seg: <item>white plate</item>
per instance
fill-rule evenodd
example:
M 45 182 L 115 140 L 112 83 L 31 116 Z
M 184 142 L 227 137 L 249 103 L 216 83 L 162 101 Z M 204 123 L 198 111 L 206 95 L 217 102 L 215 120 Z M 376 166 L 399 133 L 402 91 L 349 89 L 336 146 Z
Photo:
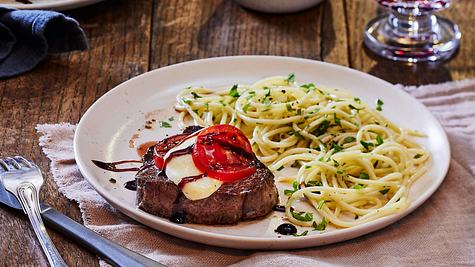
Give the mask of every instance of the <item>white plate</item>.
M 30 0 L 31 4 L 24 4 L 14 0 L 0 0 L 0 6 L 5 7 L 20 9 L 37 9 L 60 10 L 67 10 L 81 7 L 93 4 L 104 0 Z
M 446 135 L 438 122 L 423 105 L 403 91 L 384 81 L 364 73 L 347 68 L 322 62 L 295 58 L 267 56 L 238 56 L 214 58 L 187 62 L 158 69 L 132 79 L 118 86 L 103 96 L 89 108 L 82 118 L 77 128 L 74 143 L 76 159 L 82 173 L 97 191 L 115 207 L 127 215 L 140 222 L 158 230 L 181 238 L 212 245 L 243 249 L 289 249 L 316 246 L 354 238 L 376 230 L 395 222 L 411 212 L 429 198 L 442 182 L 448 169 L 450 154 L 449 144 Z M 261 220 L 245 222 L 232 226 L 208 226 L 188 224 L 182 225 L 175 224 L 137 209 L 135 205 L 135 192 L 124 189 L 122 183 L 133 179 L 134 173 L 114 173 L 103 171 L 92 164 L 91 159 L 107 161 L 138 158 L 135 149 L 129 148 L 129 140 L 139 127 L 144 126 L 146 112 L 161 109 L 153 114 L 157 119 L 166 119 L 174 112 L 172 107 L 177 93 L 185 87 L 205 85 L 211 87 L 244 83 L 248 84 L 265 77 L 276 75 L 284 75 L 295 72 L 298 82 L 314 82 L 315 84 L 351 90 L 357 96 L 371 105 L 380 97 L 385 103 L 383 114 L 401 126 L 425 132 L 429 137 L 418 140 L 432 153 L 433 160 L 430 164 L 428 173 L 419 179 L 412 188 L 410 195 L 412 202 L 409 208 L 403 212 L 348 229 L 329 229 L 325 232 L 310 231 L 308 236 L 300 237 L 278 237 L 274 230 L 281 222 L 282 213 L 274 212 L 269 216 Z M 162 138 L 167 134 L 178 133 L 177 129 L 158 128 L 154 130 L 143 130 L 138 143 Z M 109 182 L 110 177 L 116 179 L 118 183 L 114 184 Z M 384 229 L 380 234 L 384 235 Z

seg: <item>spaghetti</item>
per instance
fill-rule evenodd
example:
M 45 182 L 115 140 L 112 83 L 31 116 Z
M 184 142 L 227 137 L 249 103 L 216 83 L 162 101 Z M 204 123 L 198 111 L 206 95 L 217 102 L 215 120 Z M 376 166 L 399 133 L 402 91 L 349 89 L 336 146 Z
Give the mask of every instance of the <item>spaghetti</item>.
M 180 122 L 183 128 L 190 117 L 196 124 L 206 127 L 217 124 L 231 124 L 241 129 L 250 140 L 256 156 L 276 174 L 283 168 L 295 168 L 299 171 L 290 177 L 281 177 L 280 181 L 292 183 L 294 189 L 287 189 L 284 193 L 290 197 L 285 205 L 286 215 L 292 223 L 302 226 L 311 226 L 322 231 L 328 222 L 337 227 L 352 227 L 385 216 L 396 213 L 407 208 L 409 204 L 408 195 L 412 184 L 426 172 L 430 154 L 422 147 L 411 140 L 411 136 L 424 136 L 417 132 L 400 128 L 381 114 L 383 102 L 378 100 L 377 110 L 371 108 L 346 90 L 322 88 L 311 83 L 300 85 L 296 83 L 293 73 L 287 77 L 282 76 L 266 78 L 249 86 L 239 85 L 216 90 L 202 87 L 185 89 L 177 97 L 176 110 L 180 112 Z M 313 206 L 313 212 L 295 211 L 295 205 L 299 202 L 305 202 Z

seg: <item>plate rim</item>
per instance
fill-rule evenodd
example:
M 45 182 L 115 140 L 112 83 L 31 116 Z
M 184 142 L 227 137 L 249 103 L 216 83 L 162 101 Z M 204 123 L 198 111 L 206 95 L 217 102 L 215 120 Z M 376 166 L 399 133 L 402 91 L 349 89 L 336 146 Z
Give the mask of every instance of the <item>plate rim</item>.
M 63 10 L 68 10 L 86 6 L 94 4 L 105 0 L 63 0 L 59 2 L 45 3 L 22 4 L 21 3 L 17 4 L 0 4 L 1 7 L 9 8 L 13 8 L 23 10 L 41 9 L 52 10 L 62 11 Z
M 352 239 L 379 230 L 396 222 L 408 215 L 428 200 L 438 189 L 445 179 L 449 168 L 451 155 L 450 144 L 445 130 L 434 116 L 423 104 L 403 90 L 388 82 L 364 72 L 350 68 L 330 63 L 309 59 L 294 57 L 259 55 L 245 55 L 241 56 L 235 56 L 213 57 L 188 61 L 170 65 L 149 71 L 125 81 L 116 86 L 97 99 L 85 112 L 77 125 L 74 137 L 74 154 L 80 171 L 92 187 L 110 204 L 139 223 L 147 225 L 154 229 L 180 238 L 210 245 L 232 248 L 249 249 L 263 248 L 270 249 L 282 249 L 283 247 L 296 248 L 313 247 Z M 409 98 L 417 105 L 426 110 L 431 117 L 436 127 L 442 135 L 443 141 L 443 146 L 446 150 L 448 160 L 443 163 L 443 177 L 434 184 L 414 201 L 403 212 L 380 218 L 373 221 L 356 226 L 323 233 L 319 235 L 305 236 L 293 239 L 269 237 L 258 237 L 240 236 L 217 233 L 186 227 L 166 221 L 164 219 L 140 210 L 136 207 L 133 209 L 106 194 L 107 190 L 103 189 L 90 178 L 94 176 L 80 159 L 78 139 L 82 131 L 82 126 L 90 115 L 96 105 L 100 105 L 105 99 L 121 90 L 126 90 L 129 84 L 165 70 L 172 70 L 184 65 L 225 60 L 253 60 L 251 59 L 274 60 L 288 60 L 298 62 L 314 64 L 321 64 L 325 67 L 352 72 L 356 74 L 365 76 L 370 79 L 376 79 L 385 84 L 402 97 Z M 317 244 L 308 245 L 305 241 L 322 239 L 322 235 L 328 242 L 323 239 Z M 225 241 L 244 242 L 243 246 L 229 245 Z M 154 223 L 147 223 L 140 219 L 154 220 Z M 158 224 L 164 228 L 159 230 L 152 224 Z M 142 218 L 136 214 L 137 209 Z M 202 239 L 206 237 L 214 240 Z

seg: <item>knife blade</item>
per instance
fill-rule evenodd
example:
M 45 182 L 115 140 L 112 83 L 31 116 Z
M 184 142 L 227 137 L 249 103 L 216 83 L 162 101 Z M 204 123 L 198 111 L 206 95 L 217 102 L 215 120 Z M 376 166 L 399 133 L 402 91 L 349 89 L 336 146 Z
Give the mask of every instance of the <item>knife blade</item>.
M 64 234 L 70 239 L 74 241 L 114 266 L 166 266 L 119 245 L 118 244 L 103 237 L 50 207 L 44 203 L 40 203 L 41 211 L 41 215 L 46 225 Z M 1 203 L 13 209 L 22 210 L 21 204 L 18 201 L 14 195 L 5 190 L 2 182 L 0 180 L 0 203 Z

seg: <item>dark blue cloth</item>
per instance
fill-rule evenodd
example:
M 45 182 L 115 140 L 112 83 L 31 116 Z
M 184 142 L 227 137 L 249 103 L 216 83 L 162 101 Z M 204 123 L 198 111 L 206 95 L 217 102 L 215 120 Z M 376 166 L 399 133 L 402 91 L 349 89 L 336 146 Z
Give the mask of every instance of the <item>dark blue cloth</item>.
M 84 50 L 88 48 L 86 36 L 83 31 L 75 20 L 57 12 L 33 10 L 16 10 L 4 8 L 0 8 L 0 78 L 4 78 L 14 76 L 31 70 L 50 53 L 58 53 L 76 50 Z

